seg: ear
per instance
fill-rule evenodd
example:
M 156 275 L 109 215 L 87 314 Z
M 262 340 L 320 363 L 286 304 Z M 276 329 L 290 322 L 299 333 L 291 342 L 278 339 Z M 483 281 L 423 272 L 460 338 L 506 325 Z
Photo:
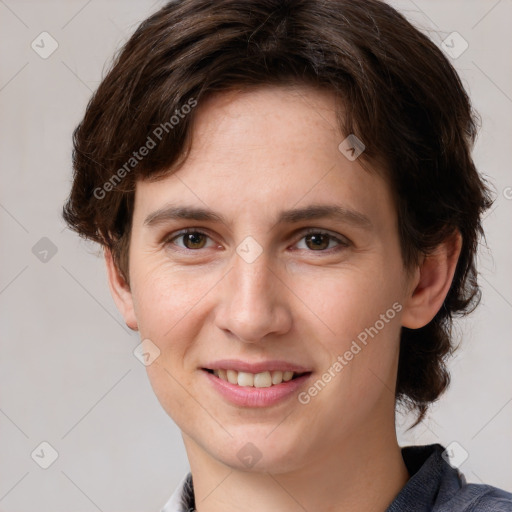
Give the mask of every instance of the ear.
M 137 331 L 138 327 L 136 318 L 131 290 L 115 264 L 111 251 L 105 247 L 104 252 L 108 281 L 111 294 L 118 309 L 124 319 L 127 326 L 132 330 Z
M 412 293 L 404 306 L 402 321 L 403 326 L 412 329 L 418 329 L 428 324 L 441 308 L 452 282 L 462 245 L 462 237 L 458 229 L 430 254 L 426 255 L 421 263 L 417 268 L 412 283 Z

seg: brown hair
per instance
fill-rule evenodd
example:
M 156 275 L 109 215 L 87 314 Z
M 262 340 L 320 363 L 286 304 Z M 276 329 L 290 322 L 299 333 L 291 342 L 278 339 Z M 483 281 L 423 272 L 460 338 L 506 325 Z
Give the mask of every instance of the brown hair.
M 457 229 L 462 235 L 463 243 L 453 282 L 441 309 L 428 325 L 416 330 L 402 329 L 396 395 L 398 402 L 418 411 L 418 422 L 450 382 L 444 359 L 453 351 L 451 332 L 453 316 L 471 311 L 479 301 L 475 255 L 481 231 L 481 215 L 492 203 L 488 189 L 476 169 L 470 154 L 477 132 L 477 119 L 457 73 L 438 47 L 388 4 L 377 0 L 184 0 L 170 2 L 142 23 L 118 53 L 109 71 L 90 100 L 83 119 L 73 133 L 74 181 L 62 214 L 69 226 L 83 236 L 110 248 L 120 271 L 128 283 L 128 255 L 135 184 L 140 179 L 157 179 L 177 170 L 187 157 L 196 104 L 214 92 L 268 85 L 311 85 L 332 90 L 343 104 L 344 113 L 338 117 L 342 134 L 356 134 L 367 146 L 360 158 L 362 162 L 383 162 L 395 195 L 403 262 L 409 269 Z M 136 159 L 133 152 L 152 145 L 145 157 Z

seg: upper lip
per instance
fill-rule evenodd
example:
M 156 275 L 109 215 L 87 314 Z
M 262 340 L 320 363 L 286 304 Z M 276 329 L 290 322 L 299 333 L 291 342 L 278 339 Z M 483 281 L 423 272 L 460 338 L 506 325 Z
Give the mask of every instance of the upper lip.
M 256 363 L 251 363 L 239 360 L 231 359 L 225 359 L 223 360 L 219 360 L 209 363 L 204 366 L 205 369 L 216 370 L 220 369 L 241 371 L 255 374 L 267 371 L 292 371 L 296 373 L 307 373 L 312 371 L 304 366 L 280 360 L 269 360 Z

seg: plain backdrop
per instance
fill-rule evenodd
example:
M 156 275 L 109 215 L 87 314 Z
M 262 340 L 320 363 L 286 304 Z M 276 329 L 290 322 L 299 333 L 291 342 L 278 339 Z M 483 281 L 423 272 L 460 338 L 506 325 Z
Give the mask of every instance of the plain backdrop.
M 138 334 L 127 329 L 111 298 L 99 249 L 65 228 L 60 212 L 71 184 L 71 135 L 116 51 L 146 17 L 165 3 L 160 1 L 42 1 L 0 0 L 0 146 L 1 178 L 0 201 L 0 312 L 1 316 L 0 395 L 0 512 L 126 511 L 159 510 L 189 468 L 179 429 L 161 408 L 147 381 L 145 368 L 131 353 L 139 342 Z M 512 135 L 511 1 L 402 0 L 393 4 L 438 44 L 448 37 L 455 38 L 455 50 L 467 49 L 453 60 L 483 122 L 475 153 L 476 165 L 495 187 L 496 202 L 485 219 L 488 249 L 482 246 L 479 257 L 483 295 L 481 304 L 471 317 L 457 324 L 457 337 L 464 342 L 450 365 L 453 385 L 423 423 L 408 433 L 400 426 L 400 444 L 455 443 L 469 455 L 460 468 L 470 482 L 484 482 L 512 491 L 512 314 L 511 263 L 512 174 L 509 167 Z M 46 60 L 30 46 L 45 30 L 59 46 Z M 39 466 L 52 455 L 54 449 L 59 456 L 47 470 Z M 46 36 L 46 50 L 51 49 L 51 40 Z

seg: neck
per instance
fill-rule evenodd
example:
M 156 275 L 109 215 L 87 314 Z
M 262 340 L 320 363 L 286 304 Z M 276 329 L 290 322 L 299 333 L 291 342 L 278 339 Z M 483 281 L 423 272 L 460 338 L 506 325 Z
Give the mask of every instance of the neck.
M 322 447 L 316 447 L 304 465 L 291 471 L 275 473 L 271 471 L 259 472 L 254 469 L 249 471 L 226 465 L 214 458 L 183 433 L 193 479 L 197 512 L 261 512 L 271 510 L 286 510 L 292 512 L 316 511 L 321 512 L 341 511 L 362 512 L 385 511 L 407 481 L 409 476 L 398 445 L 393 423 L 392 429 L 385 429 L 390 435 L 383 435 L 382 424 L 376 437 L 374 428 L 369 428 L 334 445 L 331 441 Z

